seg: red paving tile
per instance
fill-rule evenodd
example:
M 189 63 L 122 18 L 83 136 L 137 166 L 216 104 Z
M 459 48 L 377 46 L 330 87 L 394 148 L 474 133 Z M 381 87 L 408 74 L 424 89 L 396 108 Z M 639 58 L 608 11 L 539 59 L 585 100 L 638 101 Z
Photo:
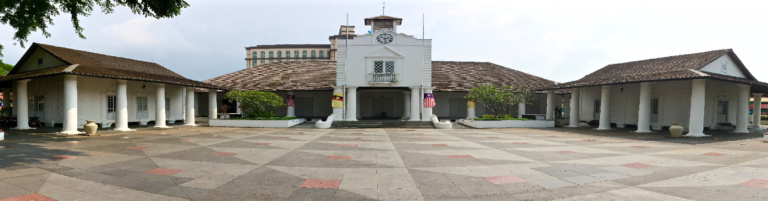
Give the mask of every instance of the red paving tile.
M 620 166 L 622 166 L 632 168 L 638 169 L 643 168 L 654 167 L 651 165 L 640 163 L 631 163 L 629 164 L 624 164 Z
M 182 171 L 182 170 L 166 168 L 155 168 L 155 169 L 144 171 L 147 173 L 155 174 L 160 175 L 169 175 L 177 173 Z
M 311 188 L 332 189 L 338 189 L 340 185 L 341 181 L 342 180 L 324 180 L 306 179 L 300 186 L 300 188 Z
M 461 158 L 474 158 L 473 156 L 469 155 L 448 155 L 448 158 L 460 159 Z
M 525 182 L 525 180 L 519 177 L 513 175 L 510 175 L 506 176 L 501 176 L 487 177 L 483 177 L 488 181 L 496 185 L 506 184 L 513 183 Z
M 76 156 L 66 155 L 54 155 L 56 156 L 52 156 L 51 158 L 63 160 L 64 159 L 73 159 L 77 158 Z
M 629 146 L 632 148 L 650 148 L 647 146 Z
M 238 154 L 239 153 L 225 152 L 218 152 L 213 155 L 218 156 L 233 156 Z
M 0 199 L 0 201 L 56 201 L 56 200 L 46 196 L 36 193 L 35 194 L 31 194 L 15 197 Z
M 431 144 L 431 146 L 449 146 L 446 144 Z
M 565 154 L 570 154 L 575 153 L 577 152 L 571 151 L 553 151 L 554 153 Z
M 327 156 L 327 159 L 330 160 L 349 160 L 353 157 L 349 156 Z
M 269 145 L 272 143 L 252 143 L 255 145 Z
M 127 149 L 139 150 L 143 150 L 149 148 L 147 147 L 128 147 Z
M 705 153 L 701 155 L 716 156 L 721 156 L 726 154 L 719 153 L 709 152 L 710 153 Z
M 337 146 L 348 147 L 358 147 L 358 145 L 356 144 L 340 144 Z
M 761 188 L 768 188 L 768 180 L 760 179 L 753 179 L 746 181 L 739 184 L 739 185 L 744 186 L 756 187 Z

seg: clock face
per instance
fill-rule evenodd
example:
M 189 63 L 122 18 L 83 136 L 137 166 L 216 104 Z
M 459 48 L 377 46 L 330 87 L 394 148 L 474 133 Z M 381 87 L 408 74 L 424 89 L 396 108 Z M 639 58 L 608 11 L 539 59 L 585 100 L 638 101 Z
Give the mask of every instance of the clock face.
M 393 36 L 389 34 L 385 33 L 384 33 L 382 34 L 381 34 L 376 37 L 377 41 L 383 44 L 387 44 L 392 42 L 393 40 Z

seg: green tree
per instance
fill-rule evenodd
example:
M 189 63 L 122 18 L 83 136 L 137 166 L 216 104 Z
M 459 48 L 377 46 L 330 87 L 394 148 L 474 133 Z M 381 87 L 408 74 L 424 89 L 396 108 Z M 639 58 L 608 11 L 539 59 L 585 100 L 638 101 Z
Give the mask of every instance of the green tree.
M 2 76 L 6 75 L 12 70 L 14 66 L 10 64 L 7 64 L 2 61 L 2 59 L 0 59 L 0 76 Z
M 530 104 L 530 102 L 532 91 L 524 88 L 516 88 L 512 86 L 500 86 L 482 85 L 482 86 L 471 89 L 468 95 L 464 97 L 467 100 L 473 100 L 478 103 L 482 104 L 493 113 L 497 117 L 502 114 L 511 115 L 512 108 L 520 103 Z
M 275 93 L 266 91 L 256 91 L 258 90 L 248 91 L 234 90 L 224 94 L 227 99 L 233 100 L 240 104 L 240 107 L 245 114 L 243 114 L 247 117 L 273 117 L 274 113 L 273 108 L 280 107 L 284 106 L 283 99 Z
M 181 9 L 190 6 L 185 0 L 0 0 L 0 23 L 9 25 L 15 29 L 14 39 L 20 43 L 21 47 L 25 47 L 24 43 L 32 32 L 40 30 L 45 37 L 49 37 L 52 35 L 47 31 L 48 25 L 53 25 L 52 18 L 62 13 L 67 13 L 71 15 L 71 20 L 76 33 L 82 38 L 86 38 L 83 34 L 83 29 L 79 23 L 79 16 L 88 17 L 93 10 L 94 6 L 99 6 L 104 13 L 107 14 L 114 12 L 114 7 L 119 6 L 124 6 L 130 8 L 134 14 L 140 14 L 146 17 L 161 18 L 169 18 L 177 16 L 181 13 Z M 0 43 L 0 56 L 2 56 L 2 51 L 3 47 Z

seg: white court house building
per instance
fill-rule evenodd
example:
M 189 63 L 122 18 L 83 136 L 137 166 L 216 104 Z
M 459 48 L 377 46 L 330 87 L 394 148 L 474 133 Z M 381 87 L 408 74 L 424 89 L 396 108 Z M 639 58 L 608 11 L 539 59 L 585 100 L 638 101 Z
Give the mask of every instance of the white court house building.
M 645 133 L 664 129 L 678 122 L 688 131 L 687 136 L 697 137 L 705 136 L 705 130 L 731 130 L 735 133 L 749 133 L 750 126 L 755 132 L 760 130 L 760 115 L 754 115 L 751 126 L 749 118 L 749 98 L 753 95 L 756 109 L 760 107 L 761 98 L 768 90 L 768 83 L 758 81 L 749 71 L 731 49 L 711 51 L 622 63 L 608 65 L 578 80 L 542 88 L 545 91 L 570 89 L 572 97 L 569 103 L 571 107 L 570 126 L 577 127 L 581 121 L 599 121 L 598 129 L 602 130 L 614 127 L 625 128 L 637 128 L 636 133 Z
M 135 60 L 37 43 L 33 43 L 7 76 L 0 77 L 0 84 L 12 88 L 14 104 L 13 115 L 18 119 L 18 129 L 30 129 L 26 122 L 29 117 L 37 117 L 50 126 L 61 125 L 63 134 L 77 134 L 87 120 L 92 120 L 104 127 L 114 127 L 114 130 L 130 131 L 129 125 L 145 125 L 151 121 L 155 122 L 153 127 L 166 128 L 168 123 L 183 122 L 187 125 L 195 125 L 195 88 L 219 89 L 220 87 L 188 79 L 156 63 Z M 4 97 L 9 97 L 9 88 L 4 88 Z M 3 99 L 3 105 L 8 105 L 8 99 Z
M 323 118 L 333 114 L 336 121 L 356 121 L 362 119 L 398 119 L 412 121 L 430 121 L 433 114 L 443 119 L 460 119 L 487 114 L 486 110 L 480 103 L 474 108 L 468 108 L 467 101 L 463 99 L 471 88 L 482 85 L 510 85 L 523 88 L 534 89 L 555 85 L 553 81 L 487 62 L 432 61 L 432 41 L 398 32 L 398 27 L 404 21 L 400 18 L 382 15 L 365 19 L 365 25 L 370 26 L 370 33 L 346 37 L 342 35 L 355 32 L 346 29 L 332 39 L 333 61 L 296 61 L 290 60 L 261 64 L 204 81 L 206 83 L 234 90 L 252 90 L 273 91 L 283 97 L 295 97 L 295 105 L 277 110 L 275 115 L 313 119 Z M 546 114 L 546 94 L 536 94 L 531 105 L 521 104 L 515 110 L 516 115 L 527 114 Z M 423 101 L 430 93 L 437 104 L 433 107 L 425 107 Z M 223 93 L 218 93 L 215 100 L 221 106 L 223 99 Z M 344 101 L 332 104 L 333 96 Z M 554 104 L 562 101 L 553 99 Z M 215 112 L 214 107 L 209 112 Z

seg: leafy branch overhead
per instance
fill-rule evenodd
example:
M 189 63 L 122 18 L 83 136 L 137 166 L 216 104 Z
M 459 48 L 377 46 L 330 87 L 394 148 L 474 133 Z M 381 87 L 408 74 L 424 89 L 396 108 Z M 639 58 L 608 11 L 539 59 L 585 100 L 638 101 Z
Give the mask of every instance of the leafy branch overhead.
M 100 7 L 105 14 L 113 13 L 116 6 L 124 6 L 130 8 L 133 13 L 155 18 L 171 18 L 177 16 L 181 13 L 181 9 L 190 6 L 185 0 L 0 0 L 0 23 L 9 25 L 15 29 L 14 40 L 17 40 L 22 47 L 31 33 L 40 30 L 45 37 L 50 37 L 51 35 L 47 30 L 48 26 L 53 24 L 53 17 L 62 14 L 69 14 L 74 28 L 79 37 L 85 39 L 83 32 L 84 28 L 80 26 L 80 16 L 89 16 L 95 6 Z M 0 56 L 2 56 L 3 47 L 0 43 Z

